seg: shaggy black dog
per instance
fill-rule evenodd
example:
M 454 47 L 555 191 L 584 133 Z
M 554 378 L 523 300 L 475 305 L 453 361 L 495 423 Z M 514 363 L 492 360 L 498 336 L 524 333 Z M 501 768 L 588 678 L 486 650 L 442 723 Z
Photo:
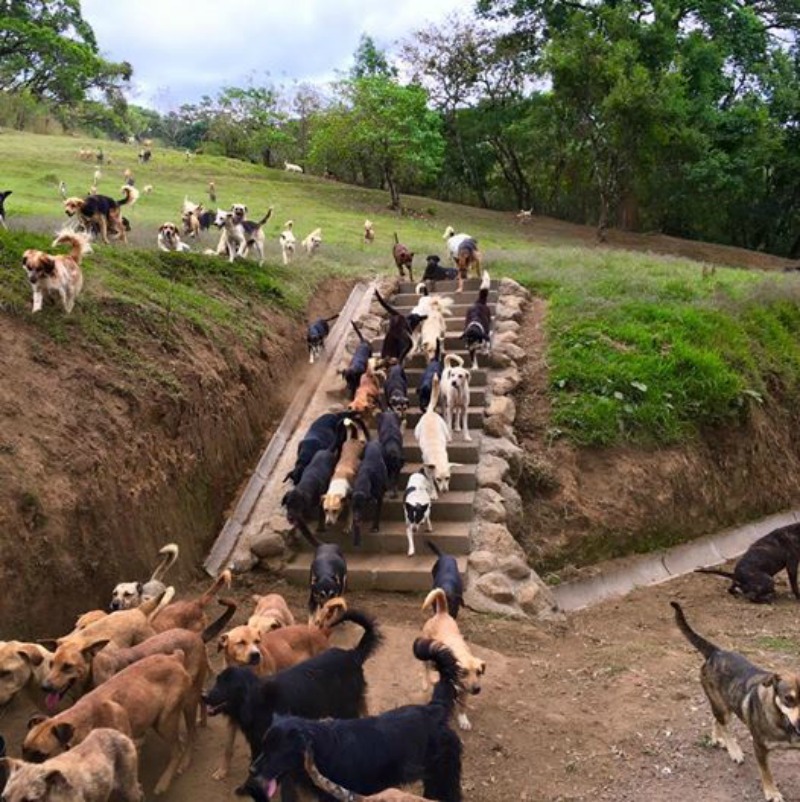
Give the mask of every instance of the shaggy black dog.
M 361 542 L 361 522 L 367 506 L 372 503 L 375 509 L 372 532 L 379 531 L 383 500 L 388 483 L 388 474 L 380 442 L 372 440 L 366 444 L 363 457 L 358 469 L 354 483 L 351 498 L 352 522 L 352 534 L 354 545 L 359 546 Z
M 352 649 L 331 648 L 307 660 L 265 679 L 258 678 L 249 668 L 228 667 L 219 674 L 213 687 L 202 696 L 210 715 L 225 714 L 242 731 L 250 746 L 252 760 L 261 752 L 264 735 L 272 724 L 275 713 L 292 714 L 311 719 L 331 717 L 342 719 L 356 718 L 366 712 L 366 684 L 363 667 L 367 659 L 376 651 L 382 640 L 380 632 L 371 616 L 356 610 L 348 610 L 337 623 L 352 621 L 365 630 L 358 644 Z
M 388 411 L 377 414 L 378 440 L 381 446 L 384 461 L 388 474 L 388 478 L 393 497 L 397 497 L 399 477 L 405 463 L 403 452 L 403 438 L 400 420 L 400 416 L 395 411 Z
M 352 326 L 359 338 L 359 342 L 349 364 L 348 368 L 341 373 L 348 387 L 348 395 L 351 400 L 354 398 L 362 376 L 366 371 L 369 360 L 372 354 L 371 344 L 366 341 L 357 325 L 351 321 Z
M 320 772 L 331 780 L 357 793 L 365 795 L 423 780 L 425 798 L 442 802 L 461 802 L 461 741 L 448 724 L 454 705 L 459 675 L 457 662 L 449 649 L 439 642 L 418 638 L 413 647 L 415 658 L 434 662 L 440 676 L 428 705 L 407 705 L 376 716 L 349 721 L 339 720 L 312 721 L 294 716 L 278 717 L 264 738 L 263 750 L 251 767 L 247 789 L 256 800 L 272 797 L 280 782 L 282 791 L 287 784 L 314 794 L 313 787 L 305 771 L 304 760 L 307 750 L 312 753 Z
M 424 413 L 427 409 L 432 395 L 434 375 L 441 379 L 444 366 L 441 356 L 441 340 L 438 340 L 434 357 L 428 364 L 421 377 L 417 390 L 417 396 L 420 409 Z
M 387 360 L 394 359 L 401 365 L 413 346 L 412 333 L 412 326 L 408 319 L 386 301 L 376 289 L 375 297 L 389 315 L 389 325 L 383 341 L 381 352 L 381 358 Z
M 477 299 L 468 309 L 465 316 L 464 330 L 460 338 L 465 340 L 471 361 L 471 368 L 478 367 L 477 358 L 478 352 L 487 352 L 491 339 L 491 327 L 492 321 L 491 310 L 488 303 L 489 286 L 481 286 Z
M 427 545 L 437 558 L 432 568 L 433 588 L 440 588 L 444 590 L 447 600 L 448 612 L 453 619 L 457 618 L 460 607 L 464 606 L 463 595 L 463 585 L 456 559 L 442 552 L 434 542 L 426 540 Z
M 346 591 L 347 577 L 347 563 L 338 544 L 320 544 L 316 549 L 310 568 L 309 587 L 310 585 L 309 610 L 311 616 L 330 599 L 344 595 Z
M 431 255 L 426 258 L 427 262 L 424 274 L 422 278 L 422 282 L 434 281 L 454 280 L 458 278 L 458 269 L 444 267 L 440 265 L 440 257 L 437 255 Z
M 307 344 L 309 355 L 309 362 L 313 364 L 316 359 L 319 359 L 325 347 L 325 341 L 330 331 L 329 323 L 337 319 L 338 314 L 328 318 L 320 318 L 308 325 L 307 336 Z
M 408 391 L 408 380 L 402 365 L 396 364 L 389 368 L 386 379 L 384 383 L 384 393 L 387 407 L 398 414 L 402 420 L 405 416 L 409 406 Z
M 318 521 L 318 533 L 325 530 L 324 512 L 321 505 L 321 500 L 329 485 L 339 458 L 339 452 L 337 447 L 316 452 L 311 461 L 305 469 L 298 484 L 284 495 L 281 503 L 286 509 L 286 514 L 289 524 L 298 529 L 312 546 L 318 547 L 320 543 L 309 529 L 307 521 L 316 514 Z

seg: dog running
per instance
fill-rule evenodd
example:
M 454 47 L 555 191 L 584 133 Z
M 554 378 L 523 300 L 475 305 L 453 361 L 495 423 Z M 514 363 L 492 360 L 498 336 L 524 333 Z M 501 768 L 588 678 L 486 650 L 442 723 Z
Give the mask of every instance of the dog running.
M 68 243 L 71 247 L 70 253 L 53 255 L 36 249 L 27 249 L 23 254 L 22 263 L 32 288 L 33 300 L 32 313 L 41 311 L 45 297 L 54 296 L 59 297 L 67 315 L 72 312 L 76 300 L 83 287 L 83 276 L 81 265 L 83 256 L 91 250 L 87 236 L 71 232 L 61 232 L 52 243 L 52 247 Z
M 306 339 L 309 356 L 309 363 L 313 365 L 315 361 L 320 358 L 325 348 L 325 341 L 330 332 L 329 324 L 337 319 L 340 316 L 337 314 L 327 318 L 319 318 L 308 326 Z

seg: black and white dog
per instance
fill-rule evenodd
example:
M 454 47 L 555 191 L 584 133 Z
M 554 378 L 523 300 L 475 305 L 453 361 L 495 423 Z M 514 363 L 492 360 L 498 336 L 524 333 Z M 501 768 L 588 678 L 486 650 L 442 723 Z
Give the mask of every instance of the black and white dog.
M 431 515 L 432 502 L 430 486 L 430 482 L 423 471 L 417 471 L 409 476 L 404 496 L 404 511 L 408 544 L 407 555 L 412 557 L 415 553 L 414 536 L 418 534 L 421 527 L 424 523 L 428 532 L 432 532 Z
M 325 341 L 330 331 L 329 324 L 338 318 L 338 314 L 328 318 L 320 318 L 309 324 L 307 332 L 307 344 L 309 355 L 309 363 L 313 364 L 316 360 L 320 358 L 325 348 Z
M 6 214 L 5 210 L 4 205 L 6 198 L 12 194 L 12 190 L 9 190 L 0 192 L 0 225 L 5 229 L 7 229 L 6 221 L 5 220 Z
M 465 316 L 465 327 L 461 336 L 466 342 L 471 361 L 470 369 L 474 371 L 478 366 L 477 353 L 488 354 L 491 346 L 491 334 L 492 316 L 488 301 L 490 286 L 490 277 L 488 272 L 484 271 L 477 299 L 468 309 Z
M 310 587 L 309 604 L 309 612 L 311 617 L 331 599 L 345 595 L 347 582 L 347 564 L 340 548 L 336 543 L 321 544 L 317 547 L 310 568 L 309 583 Z

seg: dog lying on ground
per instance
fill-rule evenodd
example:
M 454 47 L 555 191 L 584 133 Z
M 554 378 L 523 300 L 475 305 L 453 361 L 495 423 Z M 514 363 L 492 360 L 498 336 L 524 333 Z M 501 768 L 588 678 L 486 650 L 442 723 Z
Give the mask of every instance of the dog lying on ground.
M 293 232 L 293 221 L 290 220 L 285 223 L 284 229 L 279 236 L 279 241 L 281 248 L 283 264 L 288 265 L 291 261 L 294 255 L 296 244 L 296 238 Z
M 473 656 L 459 629 L 456 620 L 448 613 L 448 602 L 445 592 L 442 588 L 434 588 L 427 596 L 422 607 L 423 611 L 432 607 L 435 613 L 424 623 L 422 630 L 423 637 L 430 638 L 443 644 L 451 651 L 457 661 L 461 673 L 457 698 L 459 708 L 458 717 L 459 727 L 464 730 L 471 730 L 472 726 L 467 716 L 466 705 L 468 695 L 480 694 L 481 686 L 481 679 L 486 669 L 485 662 Z M 423 685 L 429 680 L 430 665 L 423 669 Z
M 375 237 L 374 226 L 373 222 L 367 219 L 364 223 L 364 244 L 373 244 Z
M 433 357 L 428 363 L 420 379 L 420 382 L 417 388 L 417 396 L 420 409 L 424 412 L 429 406 L 432 394 L 434 378 L 437 377 L 441 381 L 444 365 L 441 355 L 441 343 L 440 341 Z
M 12 194 L 13 190 L 7 190 L 5 191 L 0 191 L 0 224 L 3 228 L 7 230 L 5 205 L 5 200 Z
M 447 354 L 444 359 L 444 368 L 441 379 L 442 394 L 444 399 L 445 419 L 451 439 L 454 431 L 463 431 L 464 441 L 472 441 L 469 433 L 468 418 L 470 402 L 470 371 L 464 367 L 464 360 L 458 354 Z
M 0 643 L 0 708 L 5 707 L 20 691 L 24 691 L 39 709 L 44 707 L 44 696 L 40 686 L 51 669 L 53 653 L 41 645 L 13 640 Z
M 208 621 L 205 613 L 205 609 L 218 592 L 224 587 L 228 589 L 231 587 L 232 575 L 230 570 L 225 569 L 217 577 L 205 592 L 196 599 L 173 602 L 157 610 L 151 620 L 152 625 L 156 632 L 161 632 L 175 628 L 181 628 L 196 632 L 200 632 L 208 626 Z
M 367 367 L 372 354 L 371 344 L 365 339 L 356 323 L 351 321 L 351 324 L 357 335 L 359 342 L 347 368 L 341 374 L 347 385 L 349 398 L 353 399 L 360 383 L 361 378 Z
M 321 228 L 316 228 L 305 238 L 303 239 L 301 244 L 307 255 L 312 256 L 320 248 L 322 241 L 322 235 Z
M 123 188 L 123 198 L 116 200 L 107 196 L 96 194 L 89 194 L 85 198 L 73 197 L 64 200 L 65 213 L 71 217 L 77 217 L 88 230 L 95 226 L 103 242 L 109 244 L 108 236 L 109 232 L 117 235 L 123 242 L 127 242 L 126 231 L 121 218 L 121 207 L 129 203 L 131 195 L 131 187 Z
M 87 237 L 78 233 L 62 232 L 54 240 L 51 247 L 63 244 L 71 244 L 71 250 L 69 254 L 52 255 L 36 249 L 28 249 L 24 252 L 22 261 L 28 280 L 32 287 L 33 301 L 33 314 L 41 310 L 45 296 L 58 296 L 67 314 L 71 313 L 77 297 L 83 286 L 83 274 L 81 268 L 82 257 L 91 250 Z
M 135 745 L 127 735 L 112 729 L 103 727 L 94 730 L 76 747 L 41 764 L 29 763 L 9 758 L 0 759 L 0 774 L 7 775 L 8 779 L 3 793 L 3 802 L 41 802 L 63 800 L 78 802 L 107 802 L 112 799 L 116 802 L 141 802 L 143 795 L 138 780 L 138 757 Z
M 384 495 L 388 484 L 388 474 L 386 465 L 384 461 L 381 443 L 373 440 L 366 444 L 363 458 L 358 469 L 351 496 L 352 525 L 351 530 L 354 546 L 361 546 L 361 525 L 366 508 L 372 503 L 374 510 L 372 532 L 379 532 Z
M 413 556 L 415 552 L 414 536 L 418 534 L 421 527 L 425 523 L 428 532 L 433 531 L 430 517 L 432 504 L 430 483 L 422 470 L 410 474 L 404 494 L 404 514 L 406 525 L 406 531 L 408 543 L 408 556 Z
M 322 500 L 331 481 L 339 456 L 338 444 L 332 448 L 317 451 L 304 471 L 298 483 L 282 497 L 282 502 L 289 524 L 301 533 L 310 545 L 317 547 L 319 542 L 309 529 L 307 520 L 316 515 L 318 522 L 318 532 L 325 531 L 325 517 L 322 505 Z
M 126 734 L 135 740 L 143 738 L 147 730 L 153 727 L 170 747 L 170 760 L 155 788 L 155 794 L 165 793 L 175 776 L 188 766 L 195 733 L 192 678 L 183 666 L 183 655 L 179 650 L 171 655 L 151 655 L 128 667 L 80 699 L 70 708 L 51 718 L 35 717 L 23 742 L 23 759 L 37 763 L 74 748 L 88 737 L 92 730 L 102 727 L 110 727 Z M 183 714 L 189 739 L 184 738 L 180 728 L 180 719 Z
M 374 368 L 374 360 L 369 359 L 366 369 L 362 375 L 354 397 L 348 406 L 349 411 L 365 416 L 371 416 L 380 401 L 381 395 L 381 386 L 378 372 Z
M 403 452 L 403 436 L 400 416 L 395 411 L 385 411 L 377 415 L 378 439 L 381 446 L 383 460 L 387 471 L 389 484 L 393 497 L 397 497 L 399 478 L 405 463 Z
M 110 607 L 111 611 L 130 609 L 137 607 L 144 602 L 163 595 L 167 588 L 162 580 L 177 560 L 179 555 L 179 546 L 172 542 L 162 547 L 158 553 L 162 557 L 147 582 L 125 582 L 117 584 L 112 592 Z
M 191 250 L 188 244 L 182 241 L 178 232 L 177 226 L 171 222 L 165 222 L 158 228 L 157 243 L 158 249 L 165 252 L 188 252 Z
M 314 786 L 340 802 L 432 802 L 421 797 L 396 789 L 388 789 L 373 795 L 365 796 L 351 792 L 322 775 L 314 762 L 311 752 L 307 751 L 305 757 L 304 767 L 307 774 Z
M 405 417 L 407 413 L 409 405 L 408 390 L 408 380 L 403 366 L 399 364 L 395 364 L 389 368 L 383 388 L 386 405 L 389 409 L 397 414 L 402 424 L 405 425 Z
M 309 363 L 313 364 L 315 360 L 320 358 L 325 348 L 325 341 L 330 331 L 329 324 L 338 318 L 338 313 L 328 318 L 320 318 L 309 324 L 307 332 L 307 344 L 309 355 Z
M 381 352 L 381 358 L 386 361 L 394 359 L 401 365 L 412 348 L 413 343 L 411 326 L 405 316 L 384 300 L 376 289 L 375 297 L 389 315 L 389 325 L 383 341 Z
M 395 243 L 392 250 L 392 254 L 401 280 L 405 277 L 404 270 L 408 271 L 409 280 L 413 281 L 412 265 L 413 261 L 414 253 L 410 251 L 406 246 L 400 243 L 396 231 L 394 235 Z
M 425 540 L 428 547 L 437 557 L 431 571 L 434 589 L 440 588 L 444 591 L 447 601 L 447 608 L 450 615 L 453 619 L 457 619 L 460 608 L 464 606 L 463 593 L 463 585 L 457 562 L 455 558 L 441 551 L 433 541 Z
M 734 714 L 747 726 L 753 740 L 753 746 L 761 777 L 763 791 L 767 802 L 784 802 L 775 784 L 768 763 L 768 751 L 777 747 L 797 747 L 800 743 L 800 676 L 786 673 L 777 673 L 755 666 L 740 654 L 723 650 L 703 638 L 690 627 L 679 604 L 671 601 L 678 627 L 686 638 L 705 658 L 701 671 L 701 683 L 714 715 L 714 721 L 711 738 L 713 744 L 724 747 L 733 761 L 739 765 L 744 759 L 741 748 L 727 725 Z
M 798 563 L 800 563 L 800 524 L 796 523 L 776 529 L 755 541 L 738 561 L 732 573 L 720 569 L 708 568 L 696 569 L 700 573 L 715 574 L 733 580 L 728 592 L 734 595 L 741 595 L 753 602 L 762 603 L 774 601 L 776 595 L 774 576 L 785 568 L 787 572 L 791 588 L 795 598 L 800 599 L 800 590 L 798 586 Z
M 491 334 L 492 318 L 488 300 L 491 283 L 489 273 L 484 271 L 482 281 L 476 301 L 468 309 L 465 316 L 464 329 L 460 338 L 465 340 L 470 357 L 472 371 L 478 367 L 477 353 L 488 354 L 491 342 Z
M 210 715 L 226 714 L 244 734 L 250 747 L 252 760 L 261 752 L 264 735 L 271 726 L 277 714 L 291 713 L 309 718 L 355 718 L 366 712 L 366 684 L 363 667 L 366 661 L 376 650 L 381 642 L 380 632 L 371 617 L 354 609 L 345 613 L 341 621 L 351 621 L 364 628 L 364 633 L 355 649 L 332 648 L 266 679 L 260 679 L 247 669 L 235 667 L 225 668 L 217 678 L 216 683 L 203 697 Z
M 328 603 L 335 599 L 344 597 L 347 587 L 347 566 L 345 558 L 338 544 L 321 544 L 316 548 L 314 558 L 310 566 L 309 587 L 309 622 L 314 623 L 319 620 L 320 613 Z
M 432 282 L 450 280 L 456 280 L 458 277 L 458 268 L 447 268 L 440 265 L 440 257 L 437 255 L 430 255 L 426 257 L 427 262 L 425 271 L 421 281 L 424 282 Z
M 352 491 L 353 486 L 364 451 L 365 442 L 356 437 L 348 437 L 342 447 L 339 459 L 336 464 L 332 478 L 322 501 L 323 510 L 325 514 L 325 522 L 328 526 L 333 525 L 337 522 Z
M 257 630 L 263 634 L 272 630 L 295 625 L 295 620 L 285 600 L 280 594 L 272 593 L 263 596 L 255 595 L 251 597 L 256 605 L 254 612 L 247 621 L 247 625 Z
M 419 638 L 413 644 L 416 659 L 434 662 L 441 676 L 427 705 L 407 705 L 373 717 L 350 720 L 311 721 L 294 715 L 277 718 L 266 734 L 261 753 L 252 765 L 247 789 L 255 800 L 269 798 L 275 794 L 279 783 L 314 794 L 314 786 L 305 771 L 305 754 L 310 751 L 322 773 L 356 793 L 373 795 L 393 786 L 402 786 L 422 779 L 425 797 L 442 802 L 460 802 L 461 742 L 449 725 L 449 718 L 454 705 L 459 668 L 451 652 L 443 644 Z

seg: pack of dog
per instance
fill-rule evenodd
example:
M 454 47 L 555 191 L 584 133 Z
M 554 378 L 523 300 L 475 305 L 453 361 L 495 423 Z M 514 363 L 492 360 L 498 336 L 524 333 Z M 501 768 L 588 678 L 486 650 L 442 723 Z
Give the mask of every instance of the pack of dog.
M 73 310 L 75 302 L 83 286 L 83 276 L 81 265 L 83 256 L 91 250 L 86 236 L 78 233 L 70 232 L 62 232 L 54 240 L 51 247 L 69 243 L 71 249 L 69 254 L 51 254 L 35 249 L 27 249 L 23 254 L 22 264 L 32 289 L 33 300 L 32 305 L 32 313 L 41 311 L 45 298 L 53 296 L 60 299 L 65 312 L 69 314 Z
M 405 463 L 403 452 L 403 431 L 400 417 L 393 409 L 380 413 L 377 417 L 378 439 L 381 447 L 384 463 L 387 469 L 389 484 L 393 498 L 398 495 L 398 488 L 399 478 Z
M 351 320 L 351 324 L 358 337 L 358 343 L 347 368 L 340 373 L 345 380 L 348 390 L 348 395 L 351 400 L 354 398 L 363 374 L 367 369 L 372 353 L 371 345 L 364 337 L 360 329 L 356 323 Z
M 327 318 L 319 318 L 308 326 L 306 339 L 309 356 L 309 363 L 313 364 L 316 360 L 320 358 L 325 348 L 325 341 L 330 332 L 329 324 L 337 319 L 340 316 L 337 314 Z
M 351 496 L 351 507 L 352 521 L 351 530 L 354 546 L 361 546 L 361 526 L 364 514 L 368 506 L 372 505 L 374 510 L 372 532 L 379 532 L 384 495 L 388 485 L 388 472 L 383 456 L 383 450 L 380 442 L 373 440 L 366 444 L 363 457 L 358 469 Z
M 491 284 L 488 272 L 484 271 L 482 281 L 476 301 L 469 307 L 465 315 L 464 328 L 460 338 L 465 340 L 470 359 L 472 371 L 478 367 L 478 354 L 488 354 L 491 346 L 492 326 L 491 310 L 489 306 L 488 299 Z
M 413 277 L 412 266 L 414 254 L 404 245 L 400 243 L 396 231 L 394 234 L 394 243 L 392 253 L 394 261 L 399 273 L 401 281 L 405 276 L 404 270 L 408 272 L 409 281 L 413 281 Z

